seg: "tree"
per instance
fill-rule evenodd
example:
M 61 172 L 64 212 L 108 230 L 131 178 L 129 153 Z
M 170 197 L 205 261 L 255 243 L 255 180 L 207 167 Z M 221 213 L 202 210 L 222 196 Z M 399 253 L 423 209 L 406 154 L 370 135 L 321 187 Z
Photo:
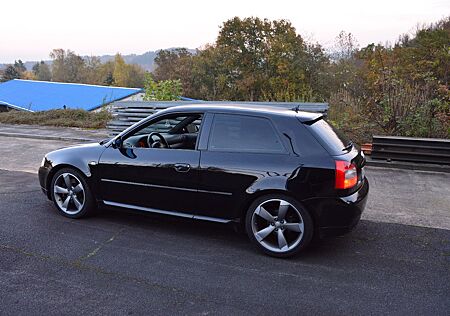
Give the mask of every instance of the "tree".
M 139 88 L 144 86 L 146 72 L 145 71 L 141 66 L 134 64 L 129 64 L 128 67 L 128 72 L 129 76 L 128 81 L 126 86 L 128 87 L 132 87 Z
M 114 61 L 112 74 L 113 80 L 113 84 L 117 86 L 128 87 L 141 87 L 144 85 L 144 81 L 145 71 L 140 66 L 131 64 L 132 65 L 126 64 L 123 58 L 120 54 L 116 54 Z M 111 80 L 107 76 L 106 79 Z
M 62 82 L 66 81 L 67 76 L 65 63 L 66 55 L 65 51 L 62 49 L 53 49 L 51 53 L 49 55 L 51 59 L 52 57 L 53 62 L 52 63 L 52 80 L 55 81 L 62 81 Z
M 51 71 L 48 65 L 43 61 L 37 63 L 33 66 L 32 71 L 34 75 L 36 80 L 45 81 L 50 81 L 51 79 Z
M 193 54 L 189 52 L 186 48 L 175 48 L 177 49 L 165 50 L 160 50 L 157 54 L 154 61 L 156 66 L 155 70 L 153 73 L 154 77 L 157 81 L 170 80 L 180 80 L 182 84 L 183 90 L 187 95 L 191 96 L 196 93 L 193 87 L 193 80 L 194 80 L 192 72 L 193 64 Z
M 12 65 L 8 65 L 4 71 L 3 74 L 3 80 L 8 81 L 6 80 L 20 79 L 21 77 L 21 75 L 17 69 Z
M 129 78 L 129 73 L 128 68 L 123 58 L 120 54 L 116 54 L 114 61 L 114 70 L 113 74 L 114 80 L 116 86 L 126 86 L 128 82 Z
M 182 93 L 182 89 L 180 80 L 166 80 L 158 82 L 154 81 L 151 74 L 147 73 L 145 76 L 145 82 L 144 87 L 145 91 L 144 100 L 147 101 L 174 101 L 178 100 Z
M 21 60 L 20 59 L 14 62 L 14 66 L 19 73 L 21 73 L 27 71 L 26 67 L 25 66 Z
M 184 95 L 193 98 L 198 99 L 215 100 L 226 99 L 227 90 L 229 90 L 226 84 L 226 69 L 224 69 L 223 58 L 219 49 L 216 46 L 210 45 L 199 51 L 198 50 L 196 55 L 192 59 L 192 87 L 191 91 L 184 91 Z
M 7 81 L 8 80 L 18 79 L 23 78 L 24 74 L 27 70 L 25 66 L 21 60 L 20 59 L 15 61 L 13 65 L 8 65 L 4 71 L 3 72 L 3 80 Z
M 114 75 L 113 77 L 114 67 L 114 62 L 112 61 L 107 61 L 109 62 L 104 63 L 99 66 L 98 73 L 100 80 L 99 84 L 103 85 L 107 85 L 111 86 L 115 84 Z
M 62 49 L 55 49 L 49 54 L 53 61 L 52 66 L 52 80 L 62 82 L 83 82 L 83 76 L 85 72 L 85 63 L 82 57 L 69 50 L 66 51 Z
M 314 92 L 307 72 L 314 70 L 308 64 L 308 50 L 301 36 L 297 34 L 295 28 L 286 20 L 270 21 L 266 19 L 262 20 L 258 18 L 249 18 L 241 19 L 236 17 L 225 22 L 221 28 L 216 42 L 216 46 L 223 60 L 225 72 L 223 77 L 226 81 L 225 85 L 229 87 L 228 92 L 232 99 L 253 101 L 260 100 L 286 101 L 303 100 L 312 100 Z
M 334 46 L 332 50 L 331 55 L 334 60 L 351 59 L 358 50 L 359 45 L 357 40 L 352 33 L 348 33 L 342 30 L 335 39 Z
M 100 70 L 102 65 L 102 64 L 99 57 L 93 56 L 89 56 L 91 57 L 85 57 L 84 60 L 85 65 L 84 70 L 82 77 L 83 83 L 94 84 L 99 84 L 99 85 L 103 84 L 103 78 Z

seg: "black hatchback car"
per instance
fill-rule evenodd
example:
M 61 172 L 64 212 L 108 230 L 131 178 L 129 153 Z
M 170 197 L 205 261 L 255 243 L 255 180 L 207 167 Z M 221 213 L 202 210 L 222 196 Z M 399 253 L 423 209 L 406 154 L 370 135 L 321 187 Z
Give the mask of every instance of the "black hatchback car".
M 369 185 L 364 175 L 365 158 L 362 152 L 328 123 L 321 114 L 269 107 L 191 105 L 173 107 L 159 112 L 133 125 L 112 139 L 98 143 L 71 147 L 51 152 L 46 155 L 39 170 L 39 178 L 42 189 L 62 215 L 72 218 L 79 218 L 89 214 L 98 207 L 123 208 L 223 223 L 236 223 L 244 227 L 250 239 L 260 250 L 272 256 L 283 257 L 294 255 L 306 247 L 314 236 L 337 235 L 350 231 L 358 222 L 366 203 Z

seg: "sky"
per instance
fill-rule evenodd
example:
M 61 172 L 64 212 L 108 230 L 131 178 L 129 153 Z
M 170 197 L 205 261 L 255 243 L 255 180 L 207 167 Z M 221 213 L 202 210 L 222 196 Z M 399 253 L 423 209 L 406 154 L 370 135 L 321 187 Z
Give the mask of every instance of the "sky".
M 0 36 L 0 63 L 10 63 L 17 59 L 25 61 L 43 60 L 49 59 L 49 52 L 55 48 L 70 49 L 81 55 L 128 54 L 132 53 L 141 54 L 147 51 L 175 47 L 198 48 L 215 41 L 221 24 L 234 16 L 245 17 L 251 16 L 272 19 L 289 19 L 298 32 L 309 41 L 321 43 L 324 47 L 330 47 L 341 30 L 353 33 L 361 47 L 371 43 L 395 42 L 400 34 L 413 33 L 418 24 L 435 22 L 450 15 L 450 0 L 373 0 L 369 1 L 361 0 L 230 0 L 215 1 L 185 0 L 161 0 L 155 1 L 125 0 L 78 0 L 74 1 L 58 0 L 0 0 L 1 19 Z

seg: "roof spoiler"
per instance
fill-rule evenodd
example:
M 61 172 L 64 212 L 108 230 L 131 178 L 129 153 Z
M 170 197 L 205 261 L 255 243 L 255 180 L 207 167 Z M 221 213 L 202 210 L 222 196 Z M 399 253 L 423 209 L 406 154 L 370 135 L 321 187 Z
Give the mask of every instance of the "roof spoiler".
M 322 114 L 318 114 L 316 118 L 310 120 L 302 121 L 302 123 L 307 125 L 311 125 L 322 119 L 323 119 L 323 115 Z
M 297 115 L 298 120 L 302 123 L 307 125 L 311 125 L 320 120 L 323 119 L 324 115 L 321 113 L 308 113 L 304 112 L 300 115 Z

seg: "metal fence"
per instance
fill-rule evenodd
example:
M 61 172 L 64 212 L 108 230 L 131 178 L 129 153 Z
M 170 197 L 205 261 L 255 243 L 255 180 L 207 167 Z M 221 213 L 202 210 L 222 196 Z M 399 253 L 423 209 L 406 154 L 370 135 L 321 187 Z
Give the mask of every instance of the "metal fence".
M 327 113 L 329 107 L 327 103 L 308 103 L 286 102 L 240 102 L 218 101 L 169 101 L 171 102 L 153 101 L 149 102 L 145 101 L 120 101 L 112 103 L 112 108 L 113 120 L 108 125 L 109 132 L 111 136 L 116 135 L 128 127 L 146 117 L 164 109 L 180 105 L 198 104 L 209 105 L 242 105 L 250 107 L 267 106 L 286 108 L 289 109 L 298 107 L 302 111 Z
M 389 136 L 373 136 L 372 153 L 371 157 L 374 159 L 414 162 L 425 163 L 432 163 L 446 165 L 450 165 L 450 139 L 417 138 Z

